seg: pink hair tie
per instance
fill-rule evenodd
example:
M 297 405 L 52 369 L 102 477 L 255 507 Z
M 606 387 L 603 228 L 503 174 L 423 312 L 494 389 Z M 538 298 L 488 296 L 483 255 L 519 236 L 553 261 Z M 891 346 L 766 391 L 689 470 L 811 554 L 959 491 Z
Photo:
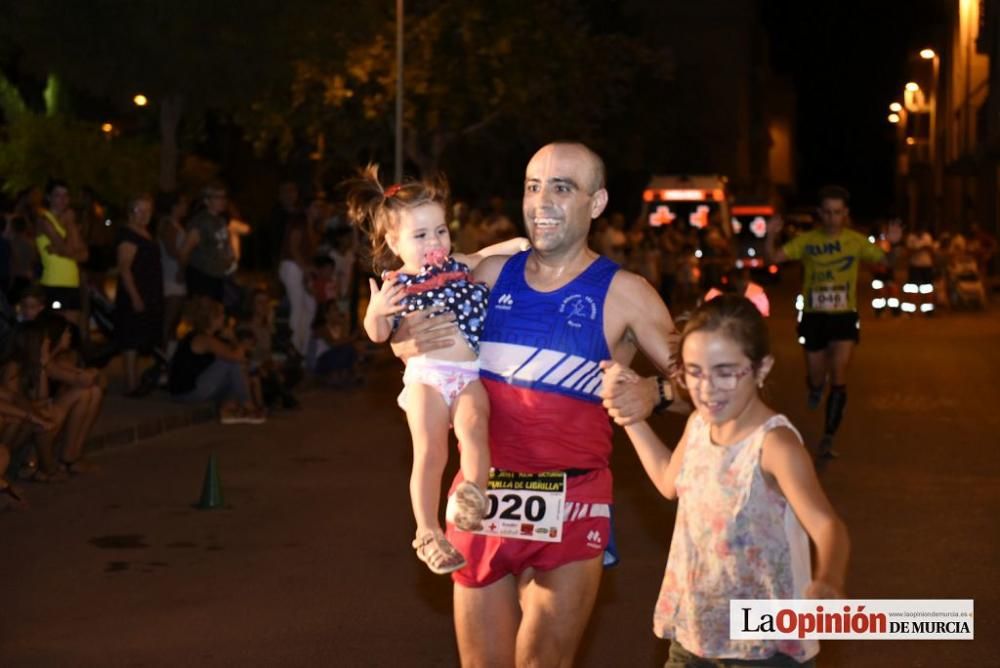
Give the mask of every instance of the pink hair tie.
M 391 185 L 386 188 L 384 193 L 386 198 L 391 198 L 397 194 L 401 188 L 401 185 L 397 183 Z

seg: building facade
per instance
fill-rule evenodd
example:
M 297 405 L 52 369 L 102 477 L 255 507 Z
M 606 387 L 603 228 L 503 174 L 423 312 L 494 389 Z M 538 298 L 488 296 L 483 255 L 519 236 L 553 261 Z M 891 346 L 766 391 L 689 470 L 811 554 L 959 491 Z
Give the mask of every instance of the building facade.
M 898 134 L 898 198 L 907 223 L 913 226 L 925 224 L 938 233 L 964 231 L 974 222 L 995 236 L 1000 232 L 1000 59 L 1000 0 L 948 0 L 948 25 L 940 36 L 940 44 L 928 45 L 928 51 L 910 54 L 908 90 L 903 91 L 901 119 Z

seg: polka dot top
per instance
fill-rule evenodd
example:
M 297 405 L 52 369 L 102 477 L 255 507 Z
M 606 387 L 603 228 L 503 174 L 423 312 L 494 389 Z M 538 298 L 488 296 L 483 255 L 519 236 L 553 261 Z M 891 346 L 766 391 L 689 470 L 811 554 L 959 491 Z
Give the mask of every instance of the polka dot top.
M 405 286 L 406 295 L 403 301 L 407 312 L 438 308 L 445 308 L 455 314 L 458 328 L 474 352 L 479 355 L 479 342 L 485 318 L 489 289 L 484 283 L 473 283 L 468 266 L 448 256 L 440 265 L 426 264 L 417 275 L 400 272 L 383 272 L 383 280 L 397 282 Z M 393 320 L 393 330 L 398 327 L 402 315 L 397 315 Z

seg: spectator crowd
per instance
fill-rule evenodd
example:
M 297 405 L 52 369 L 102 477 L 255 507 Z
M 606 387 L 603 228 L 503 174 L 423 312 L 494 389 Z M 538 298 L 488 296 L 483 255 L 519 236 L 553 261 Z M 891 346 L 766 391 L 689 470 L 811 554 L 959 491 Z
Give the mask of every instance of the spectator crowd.
M 135 400 L 161 390 L 180 402 L 214 402 L 223 424 L 262 424 L 273 410 L 293 410 L 298 404 L 292 389 L 306 377 L 322 385 L 348 389 L 363 381 L 364 348 L 358 329 L 371 271 L 360 230 L 349 224 L 344 208 L 317 189 L 304 198 L 295 182 L 281 183 L 270 217 L 252 227 L 234 205 L 224 184 L 213 181 L 196 193 L 138 194 L 112 208 L 87 187 L 74 194 L 67 183 L 55 179 L 17 195 L 0 219 L 0 504 L 21 504 L 14 481 L 54 482 L 93 471 L 84 449 L 109 390 Z M 751 283 L 746 270 L 737 270 L 732 246 L 715 228 L 699 231 L 675 225 L 655 230 L 642 222 L 628 227 L 624 215 L 615 213 L 592 224 L 590 247 L 648 280 L 674 312 L 694 308 L 710 288 L 742 292 Z M 961 277 L 986 276 L 997 246 L 994 239 L 975 227 L 969 233 L 935 240 L 926 229 L 912 230 L 907 237 L 884 243 L 906 254 L 909 267 L 907 290 L 951 277 L 934 290 L 937 300 L 960 299 Z M 469 253 L 520 234 L 500 198 L 492 198 L 480 209 L 459 201 L 451 207 L 449 225 L 455 251 Z M 241 266 L 244 239 L 250 234 L 258 253 L 252 272 Z
M 359 343 L 356 313 L 361 296 L 356 233 L 320 191 L 301 203 L 295 184 L 282 184 L 278 205 L 264 229 L 278 251 L 264 272 L 241 270 L 242 238 L 254 232 L 230 200 L 225 185 L 211 182 L 195 195 L 138 193 L 114 210 L 86 188 L 75 197 L 68 184 L 53 178 L 43 188 L 31 188 L 19 194 L 0 217 L 0 402 L 0 507 L 24 504 L 15 481 L 58 482 L 95 470 L 84 450 L 109 391 L 137 401 L 159 390 L 178 402 L 215 403 L 222 424 L 262 424 L 273 410 L 292 410 L 299 406 L 292 389 L 309 373 L 315 383 L 348 388 L 362 381 L 363 349 Z

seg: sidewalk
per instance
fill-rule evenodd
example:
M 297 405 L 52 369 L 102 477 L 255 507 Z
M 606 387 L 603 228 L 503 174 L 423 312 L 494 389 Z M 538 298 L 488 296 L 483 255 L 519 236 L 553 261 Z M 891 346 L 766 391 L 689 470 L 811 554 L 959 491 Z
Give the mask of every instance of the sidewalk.
M 85 452 L 91 452 L 127 445 L 185 427 L 211 422 L 217 419 L 216 407 L 209 403 L 199 404 L 189 404 L 172 400 L 165 388 L 159 388 L 142 398 L 129 398 L 124 396 L 124 373 L 121 358 L 115 358 L 102 370 L 108 382 L 100 414 L 85 445 Z M 294 393 L 299 399 L 323 388 L 321 383 L 307 378 L 296 386 Z M 390 357 L 382 357 L 379 362 L 386 362 Z
M 209 404 L 188 404 L 172 401 L 165 389 L 157 389 L 146 397 L 134 399 L 123 396 L 124 380 L 121 360 L 117 357 L 104 370 L 108 385 L 100 415 L 85 446 L 86 451 L 93 452 L 107 448 L 126 445 L 170 431 L 214 420 L 216 416 L 215 407 Z
M 126 445 L 173 430 L 214 420 L 217 414 L 214 406 L 206 404 L 184 404 L 173 401 L 161 390 L 141 399 L 124 398 L 117 390 L 106 395 L 101 413 L 85 446 L 86 451 L 92 452 L 112 447 Z

